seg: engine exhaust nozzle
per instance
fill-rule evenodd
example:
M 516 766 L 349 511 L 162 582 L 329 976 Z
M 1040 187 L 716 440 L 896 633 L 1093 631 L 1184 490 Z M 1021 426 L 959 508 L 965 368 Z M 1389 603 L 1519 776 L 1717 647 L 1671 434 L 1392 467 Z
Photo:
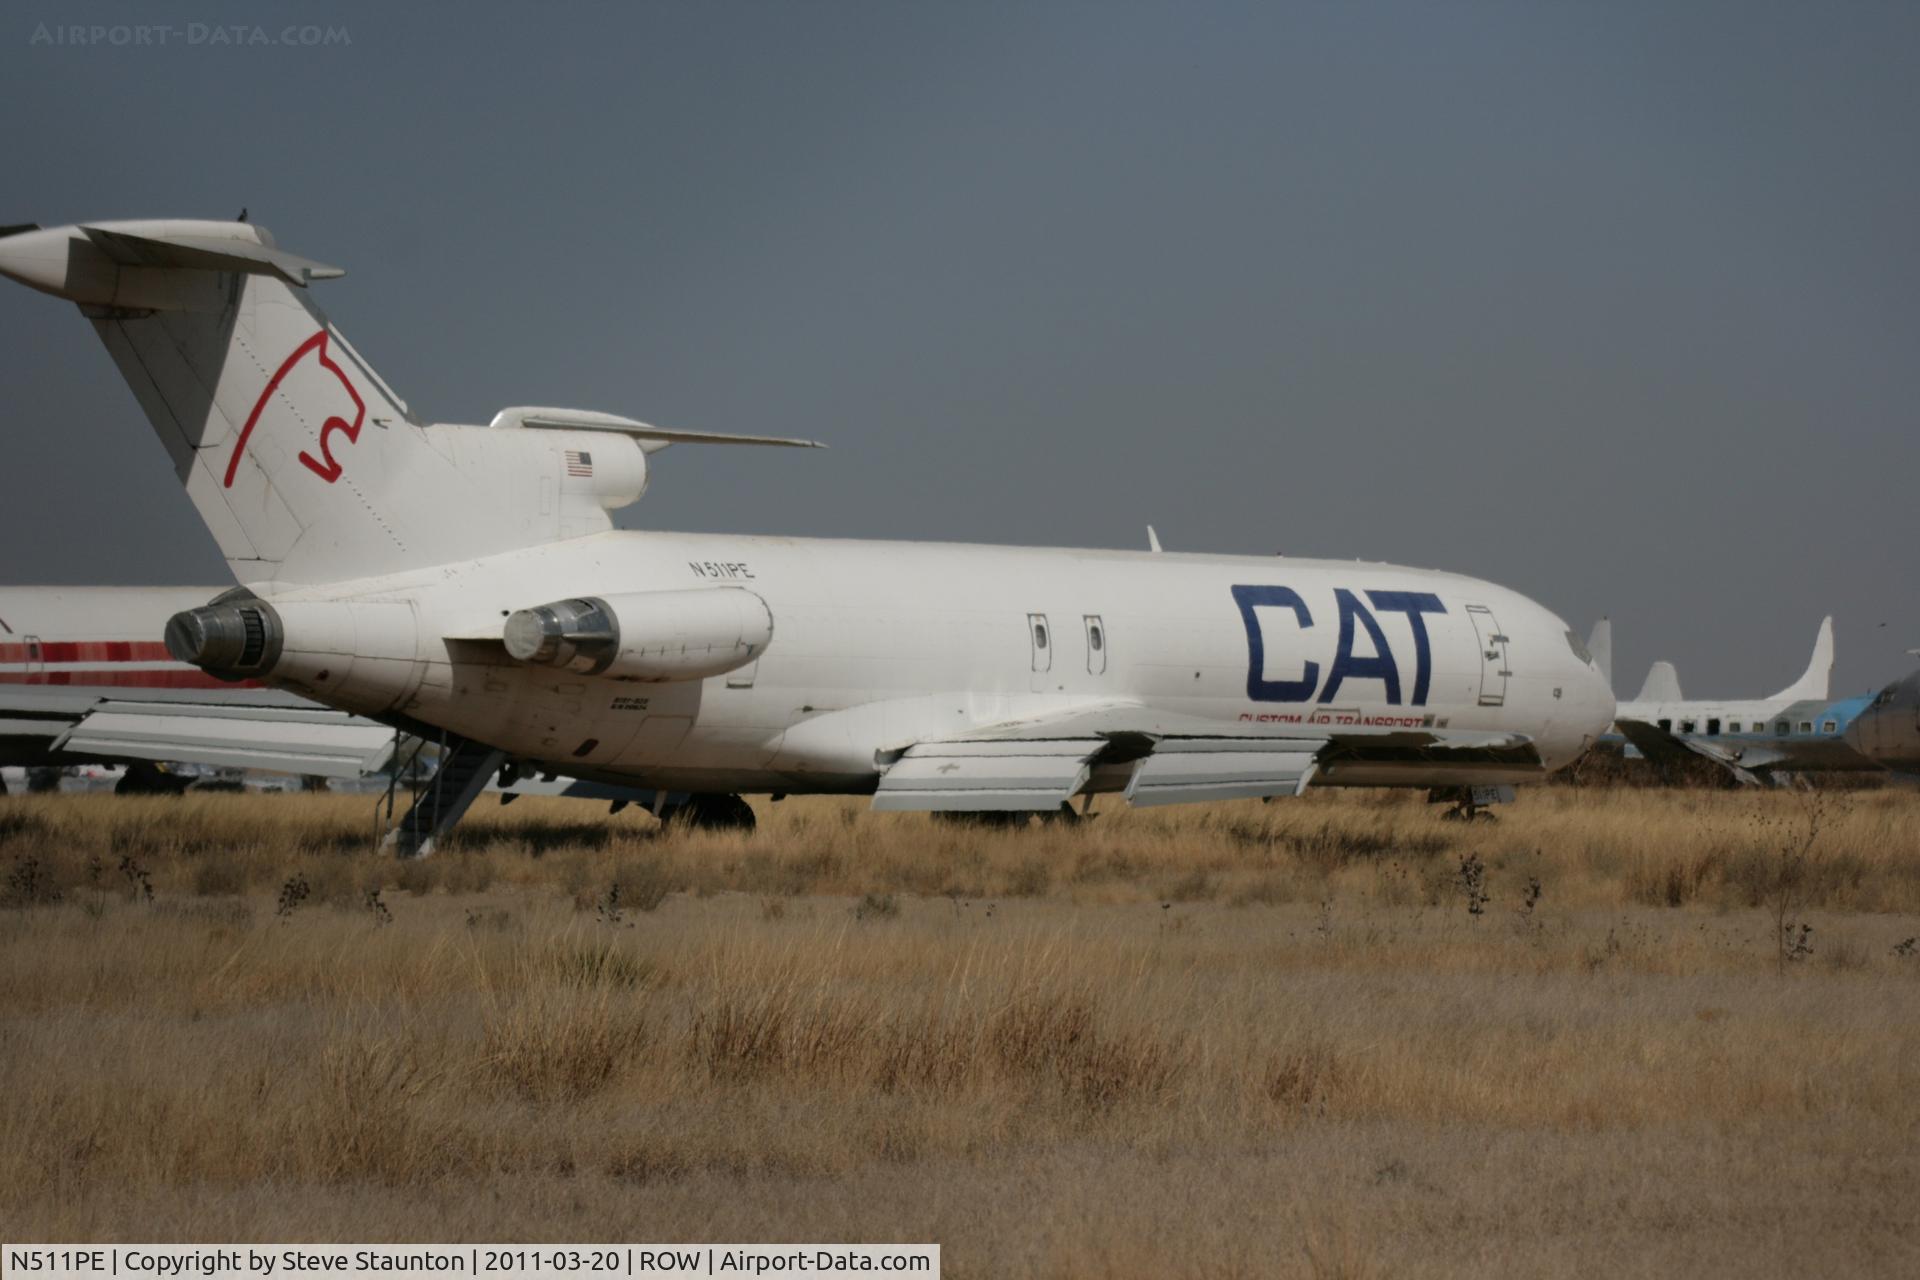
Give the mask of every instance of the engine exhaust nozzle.
M 179 661 L 191 664 L 220 679 L 238 681 L 268 672 L 276 663 L 284 645 L 284 630 L 278 614 L 262 600 L 250 599 L 208 605 L 175 614 L 166 625 L 164 638 L 169 654 Z

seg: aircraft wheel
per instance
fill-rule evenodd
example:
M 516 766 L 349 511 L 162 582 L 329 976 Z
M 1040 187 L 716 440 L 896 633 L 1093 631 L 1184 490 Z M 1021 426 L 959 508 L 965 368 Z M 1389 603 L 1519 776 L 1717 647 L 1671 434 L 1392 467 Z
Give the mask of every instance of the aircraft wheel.
M 684 803 L 669 810 L 662 817 L 666 824 L 691 830 L 752 832 L 756 828 L 757 820 L 753 810 L 739 795 L 702 793 L 693 795 Z
M 138 795 L 183 795 L 191 779 L 170 775 L 150 762 L 133 762 L 115 783 L 114 792 L 117 796 Z

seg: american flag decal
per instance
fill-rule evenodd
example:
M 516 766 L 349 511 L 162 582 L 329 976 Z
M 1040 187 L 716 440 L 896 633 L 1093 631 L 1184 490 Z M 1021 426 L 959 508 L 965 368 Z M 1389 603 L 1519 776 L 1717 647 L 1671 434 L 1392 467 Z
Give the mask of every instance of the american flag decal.
M 565 450 L 566 474 L 570 477 L 591 478 L 593 474 L 591 454 L 587 451 Z

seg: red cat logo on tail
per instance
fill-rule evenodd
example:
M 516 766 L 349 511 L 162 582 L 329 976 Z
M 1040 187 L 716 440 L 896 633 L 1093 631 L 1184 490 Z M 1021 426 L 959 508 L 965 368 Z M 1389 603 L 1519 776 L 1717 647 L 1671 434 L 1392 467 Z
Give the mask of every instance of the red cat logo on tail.
M 337 415 L 326 417 L 319 436 L 319 459 L 304 451 L 298 455 L 300 462 L 330 485 L 342 475 L 342 464 L 333 456 L 331 438 L 336 431 L 345 435 L 348 444 L 357 442 L 364 422 L 366 406 L 353 384 L 328 354 L 328 331 L 321 330 L 303 342 L 286 358 L 268 381 L 254 405 L 239 436 L 225 474 L 224 487 L 231 488 L 251 434 L 268 403 L 285 380 L 308 354 L 315 354 L 318 366 L 335 378 L 353 403 L 352 423 Z

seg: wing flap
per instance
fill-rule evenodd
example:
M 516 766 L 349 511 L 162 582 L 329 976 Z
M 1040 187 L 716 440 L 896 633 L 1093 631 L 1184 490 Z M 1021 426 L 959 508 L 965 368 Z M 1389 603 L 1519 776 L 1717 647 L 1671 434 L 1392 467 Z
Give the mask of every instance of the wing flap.
M 1157 743 L 1152 753 L 1136 763 L 1124 795 L 1132 806 L 1149 806 L 1228 799 L 1299 795 L 1307 788 L 1317 767 L 1318 743 L 1283 744 L 1242 739 L 1168 739 Z
M 1056 809 L 1088 782 L 1091 758 L 1106 744 L 1102 738 L 972 741 L 916 744 L 884 772 L 872 805 L 878 811 L 1024 811 Z
M 175 761 L 345 778 L 358 777 L 384 767 L 391 755 L 395 734 L 385 726 L 344 713 L 324 710 L 106 701 L 89 713 L 53 745 L 56 750 L 107 758 Z

